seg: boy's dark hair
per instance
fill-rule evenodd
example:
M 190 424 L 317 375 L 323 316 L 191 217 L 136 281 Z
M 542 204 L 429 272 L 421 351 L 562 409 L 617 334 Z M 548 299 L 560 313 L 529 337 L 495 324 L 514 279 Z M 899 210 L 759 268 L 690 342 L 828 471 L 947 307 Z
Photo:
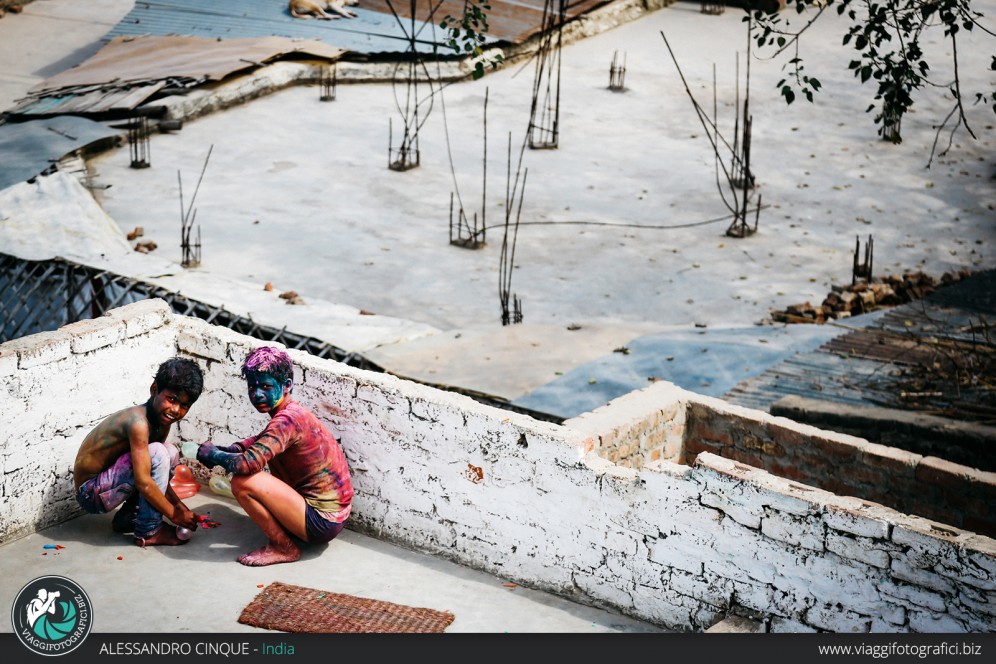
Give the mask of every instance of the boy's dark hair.
M 185 392 L 193 403 L 198 399 L 203 389 L 203 377 L 201 369 L 196 362 L 187 358 L 175 357 L 162 363 L 159 367 L 155 376 L 157 391 L 168 389 Z
M 254 373 L 265 373 L 282 384 L 293 378 L 293 364 L 288 354 L 280 349 L 272 347 L 260 347 L 251 352 L 246 358 L 241 369 L 243 379 Z

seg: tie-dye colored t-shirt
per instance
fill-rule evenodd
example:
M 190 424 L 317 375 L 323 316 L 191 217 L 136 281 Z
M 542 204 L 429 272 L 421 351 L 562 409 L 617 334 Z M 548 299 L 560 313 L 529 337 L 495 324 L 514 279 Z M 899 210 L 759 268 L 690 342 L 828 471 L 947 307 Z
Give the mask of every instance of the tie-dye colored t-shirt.
M 295 401 L 289 401 L 270 421 L 261 433 L 229 447 L 234 453 L 216 452 L 212 460 L 234 474 L 243 475 L 259 472 L 268 464 L 271 473 L 291 486 L 304 497 L 306 502 L 333 521 L 342 522 L 350 515 L 353 490 L 349 469 L 341 446 L 315 415 Z M 241 453 L 233 451 L 241 448 Z

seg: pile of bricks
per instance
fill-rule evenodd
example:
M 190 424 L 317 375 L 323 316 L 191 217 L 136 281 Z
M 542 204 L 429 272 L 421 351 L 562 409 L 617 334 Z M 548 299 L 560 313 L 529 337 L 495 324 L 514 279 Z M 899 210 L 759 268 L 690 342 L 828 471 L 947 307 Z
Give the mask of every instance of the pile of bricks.
M 776 322 L 817 324 L 907 303 L 925 297 L 939 288 L 959 282 L 973 274 L 968 269 L 952 273 L 947 272 L 937 279 L 921 272 L 914 272 L 875 278 L 869 281 L 861 281 L 845 286 L 834 286 L 821 305 L 815 306 L 808 302 L 790 305 L 786 309 L 771 311 L 771 319 Z

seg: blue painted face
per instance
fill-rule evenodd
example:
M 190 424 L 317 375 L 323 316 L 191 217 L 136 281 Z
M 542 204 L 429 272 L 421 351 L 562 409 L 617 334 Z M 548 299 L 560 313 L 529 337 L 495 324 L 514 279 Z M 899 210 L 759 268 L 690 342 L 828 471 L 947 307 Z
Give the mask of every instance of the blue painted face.
M 289 394 L 292 382 L 289 380 L 282 384 L 268 374 L 262 373 L 252 373 L 246 379 L 249 399 L 258 412 L 271 413 L 279 409 Z

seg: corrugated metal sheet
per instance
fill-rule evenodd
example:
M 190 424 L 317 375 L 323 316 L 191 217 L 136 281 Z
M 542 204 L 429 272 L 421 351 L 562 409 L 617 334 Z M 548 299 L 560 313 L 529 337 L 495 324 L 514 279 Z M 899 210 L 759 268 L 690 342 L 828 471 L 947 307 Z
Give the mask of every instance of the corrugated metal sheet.
M 53 163 L 70 153 L 98 141 L 115 136 L 121 133 L 102 124 L 85 118 L 66 116 L 28 122 L 0 124 L 0 154 L 4 155 L 0 163 L 0 191 L 14 184 L 29 180 L 52 167 Z
M 211 81 L 219 81 L 234 73 L 255 68 L 284 57 L 301 55 L 332 61 L 339 58 L 345 51 L 319 41 L 272 37 L 223 40 L 181 36 L 115 37 L 87 61 L 42 82 L 31 90 L 31 95 L 6 111 L 12 116 L 45 116 L 61 114 L 126 114 L 161 91 L 173 92 Z
M 491 9 L 487 11 L 489 29 L 488 33 L 495 41 L 513 44 L 520 44 L 538 32 L 542 26 L 545 0 L 489 0 Z M 437 26 L 446 15 L 458 16 L 463 12 L 464 0 L 433 0 L 432 7 L 439 6 L 433 13 L 433 21 Z M 609 0 L 567 0 L 564 4 L 565 20 L 570 20 L 596 7 L 606 4 Z M 377 9 L 378 5 L 384 6 L 389 13 L 392 6 L 396 13 L 403 18 L 411 18 L 411 1 L 399 0 L 391 0 L 389 7 L 388 0 L 366 0 L 373 11 L 385 11 L 385 9 Z M 424 20 L 428 20 L 430 0 L 424 0 L 415 3 L 416 8 L 415 15 Z M 559 11 L 559 4 L 554 3 L 554 11 Z M 363 7 L 365 0 L 360 0 Z
M 382 0 L 360 0 L 360 6 L 350 8 L 358 14 L 357 18 L 332 21 L 296 19 L 289 15 L 287 2 L 280 0 L 213 0 L 208 3 L 201 0 L 177 0 L 147 1 L 138 0 L 132 10 L 109 32 L 108 37 L 146 35 L 183 35 L 227 39 L 270 36 L 314 39 L 339 48 L 362 53 L 403 52 L 409 49 L 406 34 Z M 431 52 L 433 28 L 419 22 L 416 30 L 423 41 L 419 46 L 420 51 Z M 370 5 L 382 5 L 383 12 L 371 10 Z
M 872 390 L 867 386 L 874 378 L 881 375 L 883 366 L 881 362 L 852 357 L 835 355 L 818 350 L 812 352 L 799 354 L 787 359 L 756 377 L 740 383 L 723 396 L 724 401 L 767 412 L 776 400 L 790 395 L 861 406 L 877 405 L 877 390 Z
M 297 19 L 290 16 L 287 2 L 280 0 L 213 0 L 207 3 L 202 0 L 138 0 L 131 12 L 110 31 L 109 37 L 128 35 L 185 35 L 227 39 L 248 37 L 275 36 L 315 39 L 349 51 L 368 55 L 402 53 L 410 49 L 409 34 L 416 35 L 418 52 L 431 53 L 437 46 L 442 54 L 448 52 L 443 44 L 445 35 L 438 25 L 446 15 L 460 15 L 464 0 L 419 0 L 415 2 L 414 23 L 411 0 L 362 0 L 350 9 L 357 14 L 357 18 L 332 21 Z M 492 42 L 520 43 L 539 31 L 545 0 L 490 0 L 489 33 Z M 567 17 L 575 17 L 609 0 L 574 0 L 566 2 Z
M 122 89 L 98 87 L 82 90 L 75 89 L 39 97 L 29 97 L 21 101 L 6 111 L 10 116 L 41 117 L 72 114 L 81 115 L 96 115 L 116 111 L 129 111 L 154 95 L 165 86 L 165 82 L 156 82 Z
M 185 36 L 147 36 L 143 37 L 121 37 L 113 39 L 85 62 L 46 80 L 32 89 L 32 93 L 113 82 L 117 85 L 181 78 L 219 81 L 235 72 L 253 68 L 290 54 L 301 54 L 332 60 L 341 56 L 344 51 L 315 40 L 303 40 L 280 37 L 264 37 L 220 40 Z
M 934 412 L 972 414 L 975 405 L 992 410 L 991 386 L 985 384 L 960 386 L 955 394 L 940 394 L 921 399 L 915 403 L 901 398 L 904 387 L 924 367 L 936 366 L 944 370 L 955 355 L 970 356 L 976 343 L 981 346 L 980 357 L 991 352 L 992 339 L 985 336 L 996 319 L 996 270 L 989 270 L 940 289 L 926 298 L 886 310 L 853 319 L 853 325 L 865 328 L 843 333 L 812 352 L 796 355 L 756 377 L 739 384 L 722 397 L 729 402 L 766 411 L 781 397 L 792 395 L 852 404 Z M 934 344 L 935 339 L 943 342 L 941 346 Z M 980 365 L 978 371 L 988 370 Z

